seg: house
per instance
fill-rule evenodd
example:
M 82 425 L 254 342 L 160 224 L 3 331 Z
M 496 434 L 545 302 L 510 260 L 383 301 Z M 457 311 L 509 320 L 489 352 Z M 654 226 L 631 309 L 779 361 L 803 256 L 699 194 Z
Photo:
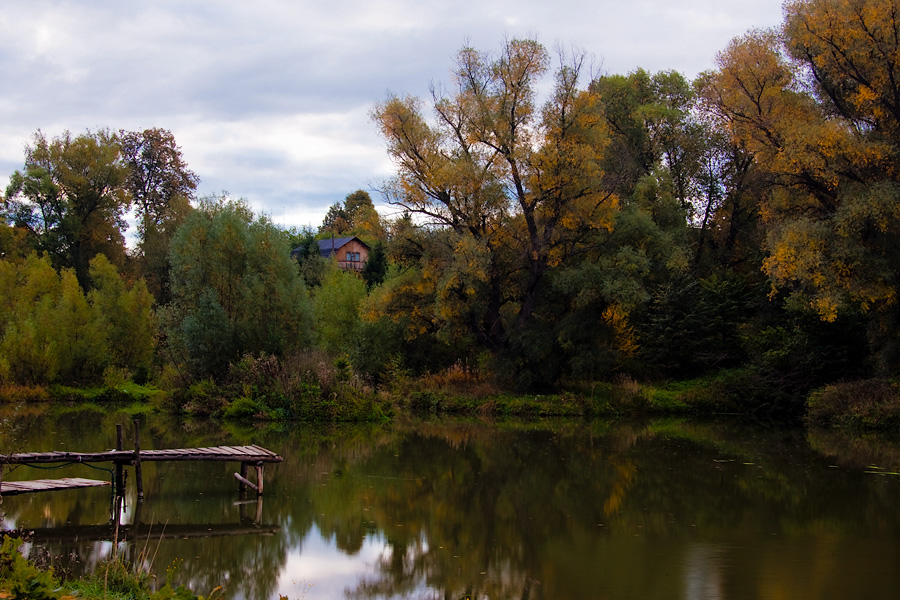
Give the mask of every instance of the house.
M 345 270 L 350 270 L 361 271 L 368 258 L 370 247 L 356 237 L 345 237 L 341 238 L 333 238 L 318 240 L 319 250 L 320 255 L 325 258 L 336 258 L 340 267 Z

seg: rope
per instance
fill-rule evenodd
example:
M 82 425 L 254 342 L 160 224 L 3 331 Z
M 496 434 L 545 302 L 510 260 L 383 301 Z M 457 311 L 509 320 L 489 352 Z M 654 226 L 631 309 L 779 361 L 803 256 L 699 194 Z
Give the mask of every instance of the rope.
M 106 472 L 114 476 L 114 470 L 101 467 L 88 463 L 73 461 L 71 462 L 63 463 L 53 466 L 42 466 L 30 463 L 19 463 L 19 464 L 37 469 L 52 470 L 78 464 Z

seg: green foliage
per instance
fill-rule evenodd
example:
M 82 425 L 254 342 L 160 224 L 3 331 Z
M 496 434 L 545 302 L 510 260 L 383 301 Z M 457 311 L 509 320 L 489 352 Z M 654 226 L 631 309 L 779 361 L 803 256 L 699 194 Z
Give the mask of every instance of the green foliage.
M 42 571 L 25 558 L 17 549 L 24 543 L 21 539 L 3 535 L 3 542 L 0 546 L 0 585 L 9 589 L 14 600 L 56 600 L 63 594 L 54 578 L 52 570 Z
M 195 377 L 223 377 L 229 363 L 245 353 L 282 353 L 305 346 L 310 338 L 311 309 L 306 289 L 291 259 L 288 238 L 265 217 L 256 218 L 245 203 L 225 198 L 206 198 L 176 232 L 171 248 L 173 304 L 166 316 L 166 327 L 174 356 L 188 367 Z
M 321 256 L 315 232 L 307 227 L 299 231 L 293 229 L 288 231 L 292 258 L 296 261 L 299 272 L 307 288 L 311 290 L 320 285 L 330 265 L 330 261 Z
M 126 369 L 148 368 L 152 361 L 157 332 L 157 325 L 153 308 L 153 299 L 143 279 L 128 285 L 103 254 L 98 256 L 90 263 L 90 276 L 94 288 L 88 293 L 88 299 L 99 323 L 99 328 L 104 331 L 106 343 L 114 366 Z
M 129 170 L 125 185 L 135 206 L 138 234 L 137 255 L 140 271 L 147 281 L 148 288 L 160 304 L 169 302 L 169 267 L 167 256 L 170 243 L 175 231 L 191 209 L 190 203 L 200 179 L 187 166 L 171 132 L 158 128 L 152 128 L 137 132 L 120 131 L 118 136 L 122 160 Z
M 11 207 L 13 225 L 28 229 L 38 242 L 38 248 L 51 258 L 56 269 L 66 267 L 74 270 L 81 286 L 87 289 L 89 261 L 102 252 L 121 268 L 125 262 L 125 249 L 123 233 L 124 213 L 131 201 L 124 185 L 128 170 L 119 159 L 119 147 L 116 135 L 107 129 L 74 136 L 68 132 L 50 141 L 40 130 L 34 136 L 32 145 L 27 147 L 24 170 L 13 173 L 6 195 Z
M 369 289 L 384 282 L 388 271 L 388 258 L 384 243 L 378 241 L 373 245 L 366 262 L 361 272 L 362 277 Z
M 354 272 L 346 272 L 332 265 L 326 273 L 321 285 L 313 294 L 313 306 L 315 317 L 315 336 L 318 347 L 328 352 L 337 353 L 345 350 L 351 343 L 357 332 L 360 323 L 359 306 L 366 294 L 366 284 Z
M 127 371 L 150 366 L 155 345 L 156 329 L 151 297 L 141 280 L 129 286 L 102 253 L 91 261 L 89 271 L 96 286 L 86 296 L 71 269 L 55 272 L 48 259 L 32 255 L 20 262 L 0 261 L 0 292 L 7 302 L 5 311 L 0 318 L 0 378 L 21 384 L 99 384 L 107 367 Z
M 338 236 L 357 236 L 367 241 L 378 240 L 384 238 L 384 230 L 378 214 L 373 205 L 370 195 L 365 190 L 358 190 L 347 195 L 343 203 L 338 202 L 330 207 L 319 230 L 320 235 L 326 234 Z
M 714 275 L 704 279 L 684 276 L 658 286 L 647 308 L 639 331 L 642 343 L 640 356 L 648 368 L 653 368 L 658 374 L 681 378 L 694 376 L 710 370 L 736 366 L 746 359 L 742 336 L 744 325 L 754 317 L 756 298 L 744 279 L 739 277 Z
M 229 403 L 223 414 L 224 418 L 230 420 L 249 420 L 264 412 L 265 408 L 257 401 L 246 397 L 239 397 Z
M 246 355 L 231 365 L 226 376 L 218 384 L 211 379 L 204 380 L 177 394 L 173 397 L 174 408 L 193 414 L 221 416 L 230 420 L 267 420 L 271 421 L 298 420 L 322 422 L 335 421 L 380 421 L 387 418 L 391 409 L 353 374 L 348 360 L 341 358 L 332 362 L 325 354 L 310 352 L 298 352 L 285 356 L 264 355 L 256 356 Z

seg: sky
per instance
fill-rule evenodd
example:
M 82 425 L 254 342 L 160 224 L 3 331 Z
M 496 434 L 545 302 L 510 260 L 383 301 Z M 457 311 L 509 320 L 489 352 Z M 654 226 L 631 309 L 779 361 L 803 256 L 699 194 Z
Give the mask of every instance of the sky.
M 25 149 L 38 129 L 49 137 L 103 128 L 132 130 L 159 127 L 172 131 L 189 167 L 200 177 L 199 196 L 228 192 L 285 227 L 319 226 L 329 206 L 357 189 L 370 190 L 377 207 L 382 200 L 374 190 L 394 172 L 369 112 L 390 94 L 428 97 L 431 84 L 448 83 L 456 52 L 465 45 L 489 52 L 497 51 L 506 39 L 530 37 L 553 49 L 584 51 L 594 72 L 623 75 L 640 67 L 651 72 L 674 69 L 689 78 L 714 67 L 715 56 L 733 38 L 753 28 L 775 27 L 781 22 L 781 0 L 425 0 L 240 0 L 4 0 L 0 18 L 0 190 L 5 189 L 10 174 L 23 166 Z

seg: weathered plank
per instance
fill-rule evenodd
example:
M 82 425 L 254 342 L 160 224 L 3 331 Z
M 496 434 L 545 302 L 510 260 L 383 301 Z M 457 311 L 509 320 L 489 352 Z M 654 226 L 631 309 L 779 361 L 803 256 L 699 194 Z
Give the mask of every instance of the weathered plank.
M 282 462 L 283 458 L 265 448 L 250 446 L 221 446 L 217 447 L 152 450 L 141 450 L 140 457 L 141 462 L 178 461 L 229 461 L 252 462 Z M 0 464 L 45 463 L 70 462 L 75 463 L 103 462 L 126 463 L 134 460 L 134 450 L 111 450 L 105 452 L 85 453 L 56 451 L 23 453 L 7 455 L 0 455 Z
M 60 479 L 46 479 L 26 481 L 3 482 L 0 486 L 0 492 L 3 495 L 11 495 L 25 493 L 92 487 L 109 486 L 111 482 L 81 478 L 62 478 Z

